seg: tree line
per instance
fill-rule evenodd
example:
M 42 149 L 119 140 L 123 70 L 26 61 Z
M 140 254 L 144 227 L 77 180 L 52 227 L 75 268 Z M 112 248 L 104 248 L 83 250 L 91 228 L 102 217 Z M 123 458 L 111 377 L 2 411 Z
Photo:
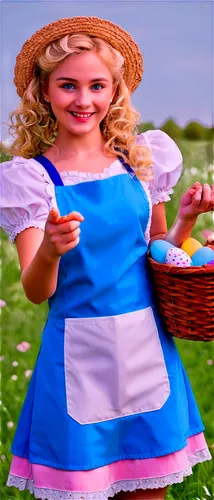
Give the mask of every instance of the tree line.
M 169 119 L 158 127 L 153 124 L 153 122 L 146 122 L 139 125 L 139 134 L 148 130 L 159 129 L 163 131 L 169 135 L 173 140 L 181 139 L 192 140 L 202 140 L 209 141 L 214 139 L 214 127 L 209 128 L 204 126 L 200 123 L 196 121 L 192 121 L 188 123 L 184 128 L 180 127 L 173 119 Z

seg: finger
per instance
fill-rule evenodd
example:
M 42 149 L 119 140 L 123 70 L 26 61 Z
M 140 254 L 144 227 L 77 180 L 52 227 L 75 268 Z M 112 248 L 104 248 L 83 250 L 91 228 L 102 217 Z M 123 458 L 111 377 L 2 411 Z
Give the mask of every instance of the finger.
M 57 223 L 63 223 L 74 220 L 81 222 L 84 221 L 84 217 L 78 212 L 74 211 L 68 214 L 69 215 L 62 216 L 58 219 Z
M 186 194 L 189 198 L 189 202 L 190 200 L 191 202 L 192 198 L 198 189 L 199 189 L 201 185 L 197 180 L 188 190 L 186 193 Z
M 60 241 L 62 245 L 71 243 L 76 240 L 79 236 L 81 232 L 80 228 L 78 228 L 73 231 L 69 233 L 64 233 L 61 238 Z
M 182 195 L 181 200 L 185 199 L 185 204 L 191 204 L 193 197 L 196 192 L 196 189 L 190 188 L 189 190 Z
M 198 208 L 200 204 L 202 195 L 202 187 L 203 186 L 199 185 L 195 192 L 195 193 L 192 198 L 192 205 L 194 208 Z
M 74 248 L 78 245 L 80 241 L 80 237 L 76 237 L 78 238 L 74 241 L 68 244 L 67 245 L 66 252 L 68 252 L 70 250 Z
M 211 188 L 208 184 L 204 184 L 203 186 L 201 200 L 200 204 L 200 208 L 203 209 L 203 210 L 208 208 L 211 201 Z
M 56 224 L 58 221 L 60 217 L 60 214 L 58 208 L 52 208 L 49 213 L 47 218 L 47 222 L 49 223 Z
M 80 226 L 80 222 L 75 220 L 71 221 L 69 221 L 67 222 L 61 223 L 59 227 L 60 231 L 60 234 L 65 234 L 70 233 L 74 231 Z
M 196 181 L 189 189 L 189 190 L 194 189 L 196 189 L 200 187 L 201 185 L 202 184 L 198 181 Z

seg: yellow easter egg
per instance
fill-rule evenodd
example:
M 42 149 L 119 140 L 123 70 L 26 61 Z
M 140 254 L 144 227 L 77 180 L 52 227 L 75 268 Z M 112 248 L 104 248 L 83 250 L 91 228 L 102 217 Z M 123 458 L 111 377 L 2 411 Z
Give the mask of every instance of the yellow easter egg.
M 201 243 L 195 239 L 193 238 L 187 238 L 183 243 L 181 247 L 181 249 L 185 252 L 191 257 L 198 249 L 202 247 Z

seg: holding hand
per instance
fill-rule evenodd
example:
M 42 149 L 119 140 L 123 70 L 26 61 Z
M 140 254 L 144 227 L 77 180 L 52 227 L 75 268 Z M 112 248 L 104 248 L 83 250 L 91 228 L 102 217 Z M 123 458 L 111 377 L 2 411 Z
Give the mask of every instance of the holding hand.
M 184 193 L 180 199 L 179 214 L 181 218 L 187 221 L 196 220 L 198 215 L 214 210 L 214 185 L 209 186 L 208 184 L 201 185 L 197 180 L 189 189 L 186 193 Z
M 49 213 L 46 223 L 44 237 L 42 245 L 43 245 L 43 248 L 50 259 L 54 258 L 58 258 L 72 249 L 78 244 L 80 240 L 79 236 L 80 232 L 80 222 L 84 221 L 84 217 L 79 213 L 74 211 L 65 216 L 60 217 L 58 209 L 53 208 Z

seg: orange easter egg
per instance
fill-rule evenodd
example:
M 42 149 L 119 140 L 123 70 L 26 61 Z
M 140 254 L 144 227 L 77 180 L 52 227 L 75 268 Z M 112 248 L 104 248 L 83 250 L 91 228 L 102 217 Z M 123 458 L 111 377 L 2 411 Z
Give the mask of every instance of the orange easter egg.
M 201 243 L 195 239 L 193 238 L 187 238 L 183 243 L 181 246 L 181 249 L 191 257 L 198 249 L 202 247 Z

